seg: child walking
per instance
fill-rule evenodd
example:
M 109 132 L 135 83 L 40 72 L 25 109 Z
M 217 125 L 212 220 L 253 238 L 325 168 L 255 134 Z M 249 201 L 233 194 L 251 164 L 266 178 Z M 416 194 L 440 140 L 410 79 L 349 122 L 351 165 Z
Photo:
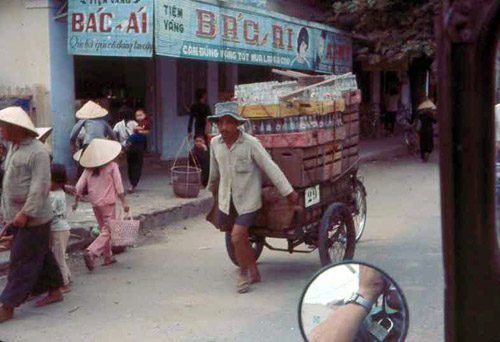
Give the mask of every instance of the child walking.
M 49 196 L 52 207 L 53 215 L 53 219 L 51 225 L 51 231 L 52 251 L 59 266 L 63 279 L 63 286 L 60 290 L 64 293 L 67 293 L 71 291 L 70 287 L 71 275 L 69 268 L 66 262 L 66 250 L 70 234 L 70 226 L 66 219 L 67 208 L 66 205 L 66 196 L 64 189 L 67 179 L 65 166 L 61 164 L 51 164 L 51 186 Z
M 116 197 L 118 196 L 125 212 L 129 212 L 129 207 L 125 200 L 125 196 L 121 177 L 118 165 L 114 161 L 119 155 L 121 151 L 121 145 L 119 142 L 102 139 L 93 139 L 80 158 L 80 165 L 85 168 L 76 186 L 75 203 L 74 201 L 73 210 L 77 209 L 79 199 L 82 195 L 84 189 L 87 189 L 89 199 L 92 205 L 101 233 L 87 249 L 84 254 L 84 260 L 87 268 L 91 271 L 94 269 L 94 260 L 103 254 L 104 258 L 103 266 L 107 266 L 116 262 L 112 255 L 111 246 L 111 236 L 110 221 L 114 219 L 116 215 L 115 210 Z

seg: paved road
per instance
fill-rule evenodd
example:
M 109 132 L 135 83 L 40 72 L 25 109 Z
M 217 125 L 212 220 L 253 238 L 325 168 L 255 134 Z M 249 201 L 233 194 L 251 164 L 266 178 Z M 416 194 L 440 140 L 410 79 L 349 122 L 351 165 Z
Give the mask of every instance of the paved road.
M 260 260 L 263 282 L 246 295 L 236 295 L 235 290 L 236 269 L 227 258 L 222 235 L 206 224 L 201 216 L 149 233 L 144 245 L 119 256 L 119 262 L 110 269 L 99 268 L 92 274 L 87 273 L 79 259 L 71 265 L 75 275 L 74 290 L 63 303 L 42 309 L 34 309 L 27 305 L 17 312 L 16 320 L 0 326 L 0 341 L 265 341 L 301 341 L 296 315 L 298 299 L 308 280 L 320 267 L 317 253 L 306 255 L 291 255 L 265 250 Z M 436 163 L 423 164 L 414 159 L 406 158 L 363 165 L 362 171 L 368 193 L 368 227 L 356 249 L 355 258 L 381 267 L 394 277 L 406 293 L 411 313 L 411 325 L 408 341 L 443 341 L 443 277 L 441 261 L 438 168 Z

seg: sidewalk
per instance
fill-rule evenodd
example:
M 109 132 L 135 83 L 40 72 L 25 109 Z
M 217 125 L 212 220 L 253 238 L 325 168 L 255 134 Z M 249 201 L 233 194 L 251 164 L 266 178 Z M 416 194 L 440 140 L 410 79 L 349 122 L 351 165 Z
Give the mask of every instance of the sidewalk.
M 198 197 L 193 199 L 186 199 L 175 197 L 170 182 L 170 172 L 171 162 L 159 160 L 157 155 L 146 156 L 144 163 L 143 175 L 136 192 L 126 196 L 134 218 L 141 220 L 141 227 L 151 229 L 163 226 L 208 212 L 212 205 L 212 198 L 210 193 L 202 188 Z M 401 134 L 390 138 L 381 138 L 374 140 L 360 140 L 360 159 L 362 163 L 405 155 L 408 153 Z M 69 251 L 79 250 L 91 240 L 88 231 L 96 222 L 90 203 L 80 202 L 78 210 L 69 214 L 68 219 L 75 237 L 70 242 Z M 0 252 L 0 271 L 7 266 L 8 252 Z M 120 166 L 126 190 L 128 186 L 125 164 Z M 67 196 L 67 202 L 69 211 L 73 202 L 73 197 Z M 80 235 L 80 240 L 75 236 Z

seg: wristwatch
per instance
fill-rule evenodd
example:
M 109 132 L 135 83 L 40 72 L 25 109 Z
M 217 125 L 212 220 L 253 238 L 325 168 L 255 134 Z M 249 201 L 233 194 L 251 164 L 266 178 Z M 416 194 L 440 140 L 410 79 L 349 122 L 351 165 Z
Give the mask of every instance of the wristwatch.
M 346 298 L 344 301 L 344 305 L 351 304 L 356 304 L 361 306 L 369 313 L 371 312 L 372 306 L 373 304 L 358 293 L 356 292 L 351 295 L 351 296 Z

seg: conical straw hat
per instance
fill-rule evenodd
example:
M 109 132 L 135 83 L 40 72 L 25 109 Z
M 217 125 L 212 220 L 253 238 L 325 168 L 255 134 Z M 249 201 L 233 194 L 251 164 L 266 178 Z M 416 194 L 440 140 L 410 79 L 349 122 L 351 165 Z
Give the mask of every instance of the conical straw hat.
M 122 148 L 120 143 L 115 141 L 103 139 L 99 139 L 95 138 L 97 139 L 93 139 L 83 153 L 79 161 L 81 165 L 86 168 L 93 168 L 102 166 L 110 162 L 116 158 L 120 153 Z
M 92 101 L 88 101 L 81 109 L 76 112 L 76 118 L 81 119 L 95 119 L 103 117 L 107 115 L 108 111 Z
M 45 140 L 49 137 L 52 132 L 52 127 L 39 127 L 35 128 L 39 135 L 38 136 L 38 140 L 42 141 L 40 142 L 45 142 Z
M 29 131 L 35 133 L 38 137 L 38 133 L 36 129 L 28 115 L 21 107 L 8 107 L 0 111 L 0 121 L 21 127 Z
M 83 149 L 78 150 L 76 153 L 73 154 L 73 159 L 78 162 L 79 162 L 80 159 L 83 151 Z
M 428 99 L 429 100 L 426 100 L 419 105 L 417 109 L 418 111 L 423 110 L 436 110 L 436 107 L 432 101 Z

